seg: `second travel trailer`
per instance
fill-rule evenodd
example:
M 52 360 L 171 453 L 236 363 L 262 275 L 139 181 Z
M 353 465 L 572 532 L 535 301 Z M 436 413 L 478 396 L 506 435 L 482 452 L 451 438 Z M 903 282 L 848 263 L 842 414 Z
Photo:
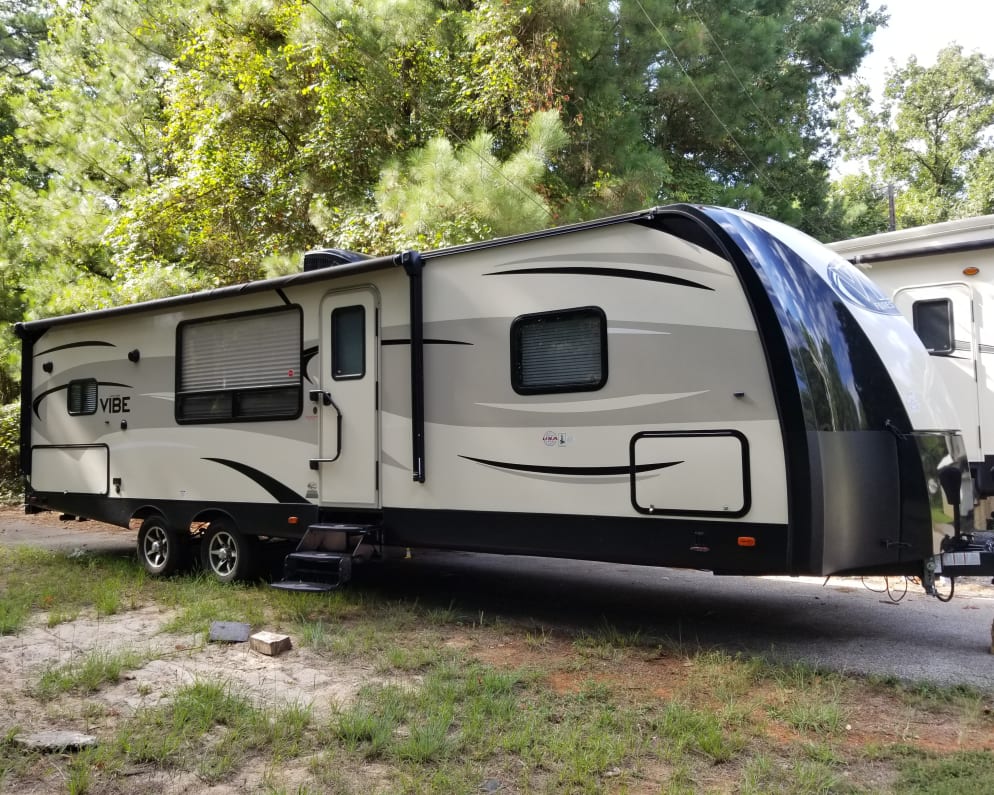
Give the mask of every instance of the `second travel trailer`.
M 49 509 L 123 525 L 140 522 L 138 557 L 151 574 L 169 574 L 197 547 L 206 570 L 222 580 L 251 576 L 264 539 L 297 539 L 283 587 L 328 588 L 346 579 L 354 555 L 394 546 L 551 556 L 702 569 L 728 574 L 910 574 L 930 580 L 944 538 L 956 535 L 972 506 L 967 454 L 935 363 L 889 300 L 853 265 L 794 229 L 757 216 L 715 207 L 673 205 L 525 235 L 436 251 L 375 258 L 337 251 L 312 251 L 298 274 L 129 306 L 22 323 L 22 459 L 29 510 Z
M 994 216 L 982 216 L 867 236 L 830 244 L 833 250 L 862 269 L 894 303 L 913 326 L 930 355 L 934 372 L 946 385 L 953 400 L 968 455 L 977 497 L 994 498 Z

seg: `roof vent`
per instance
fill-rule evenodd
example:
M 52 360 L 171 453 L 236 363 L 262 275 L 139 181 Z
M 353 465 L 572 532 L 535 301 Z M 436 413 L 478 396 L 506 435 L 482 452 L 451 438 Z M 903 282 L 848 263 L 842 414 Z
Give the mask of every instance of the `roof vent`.
M 304 253 L 303 268 L 304 272 L 358 262 L 369 259 L 369 256 L 356 252 L 340 249 L 324 249 Z

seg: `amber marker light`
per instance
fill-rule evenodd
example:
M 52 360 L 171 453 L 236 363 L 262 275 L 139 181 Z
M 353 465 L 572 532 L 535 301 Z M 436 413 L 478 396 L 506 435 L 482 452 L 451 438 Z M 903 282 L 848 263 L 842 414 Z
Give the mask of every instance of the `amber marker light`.
M 979 268 L 974 266 L 970 266 L 963 269 L 962 273 L 967 276 L 976 276 L 979 272 Z
M 294 516 L 290 516 L 289 518 L 288 516 L 288 524 L 293 525 L 299 524 L 298 523 L 298 517 Z
M 756 539 L 753 537 L 746 536 L 742 536 L 737 539 L 738 546 L 743 547 L 756 547 Z

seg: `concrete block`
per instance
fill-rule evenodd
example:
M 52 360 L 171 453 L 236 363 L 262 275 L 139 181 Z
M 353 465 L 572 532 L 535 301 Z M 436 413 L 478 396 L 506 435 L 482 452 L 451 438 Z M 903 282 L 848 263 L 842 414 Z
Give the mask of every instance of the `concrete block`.
M 250 647 L 253 651 L 270 656 L 276 656 L 292 648 L 291 640 L 289 636 L 265 631 L 261 631 L 249 637 Z

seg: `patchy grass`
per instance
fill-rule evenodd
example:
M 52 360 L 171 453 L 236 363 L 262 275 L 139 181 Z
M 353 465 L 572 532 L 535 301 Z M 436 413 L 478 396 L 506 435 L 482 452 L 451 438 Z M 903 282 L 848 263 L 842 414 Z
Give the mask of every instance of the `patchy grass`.
M 932 753 L 922 757 L 915 754 L 908 754 L 908 758 L 902 766 L 899 785 L 904 791 L 940 795 L 961 795 L 965 793 L 990 792 L 994 783 L 994 756 L 988 751 L 970 751 L 941 756 Z
M 49 700 L 62 693 L 74 692 L 83 694 L 94 693 L 104 684 L 116 684 L 124 672 L 139 669 L 155 656 L 151 654 L 142 654 L 134 651 L 112 652 L 101 650 L 94 650 L 64 664 L 51 665 L 43 671 L 34 689 L 35 696 L 43 700 Z
M 195 772 L 203 782 L 216 783 L 237 770 L 255 753 L 264 753 L 272 763 L 294 758 L 314 748 L 315 738 L 306 736 L 311 723 L 310 710 L 295 703 L 272 711 L 261 709 L 224 682 L 199 681 L 175 691 L 168 705 L 140 710 L 119 729 L 111 744 L 93 759 L 94 766 L 115 767 L 148 763 L 158 768 Z
M 366 684 L 334 704 L 259 703 L 224 670 L 237 656 L 228 655 L 215 673 L 135 702 L 140 705 L 124 712 L 100 700 L 110 686 L 152 661 L 154 654 L 136 649 L 81 652 L 68 661 L 41 667 L 27 693 L 19 695 L 18 726 L 0 723 L 0 788 L 81 793 L 148 791 L 155 776 L 182 779 L 190 792 L 216 784 L 265 793 L 441 793 L 486 791 L 498 786 L 507 792 L 960 793 L 986 791 L 994 777 L 994 727 L 990 695 L 964 688 L 917 686 L 886 680 L 850 678 L 801 665 L 779 665 L 718 650 L 694 648 L 596 621 L 576 633 L 457 608 L 456 603 L 423 605 L 354 588 L 325 596 L 285 593 L 257 585 L 221 586 L 200 574 L 151 580 L 132 562 L 97 556 L 79 560 L 35 551 L 0 548 L 0 632 L 8 634 L 96 615 L 105 623 L 134 608 L 156 605 L 168 612 L 167 632 L 204 634 L 213 620 L 235 620 L 288 633 L 309 667 L 302 677 L 350 674 Z M 95 724 L 100 746 L 83 753 L 45 757 L 23 751 L 12 739 L 37 712 Z M 280 668 L 292 669 L 299 658 L 292 653 L 279 659 Z M 134 683 L 138 696 L 151 694 L 149 683 Z M 184 647 L 180 654 L 200 655 L 204 649 Z

